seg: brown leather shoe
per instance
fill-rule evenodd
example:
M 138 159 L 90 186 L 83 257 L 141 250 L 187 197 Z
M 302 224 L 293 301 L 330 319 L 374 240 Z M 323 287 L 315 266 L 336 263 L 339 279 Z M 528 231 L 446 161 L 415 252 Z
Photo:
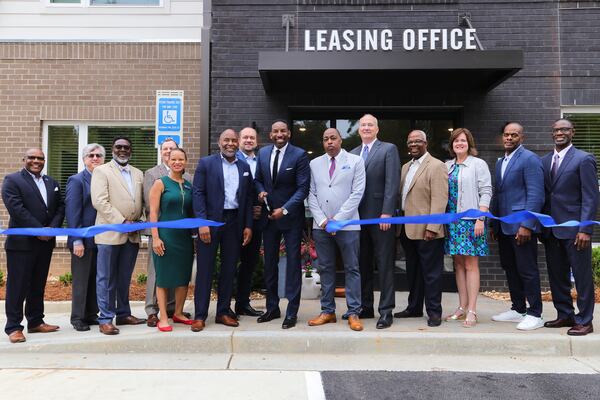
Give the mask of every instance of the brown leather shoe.
M 350 315 L 348 318 L 348 324 L 350 328 L 354 331 L 361 331 L 363 330 L 363 326 L 358 316 L 356 315 Z
M 9 341 L 14 344 L 14 343 L 18 343 L 25 342 L 26 340 L 26 338 L 21 330 L 16 330 L 18 331 L 13 331 L 13 332 L 9 334 Z
M 142 324 L 146 322 L 146 319 L 142 319 L 134 317 L 133 315 L 128 315 L 130 316 L 124 317 L 116 318 L 116 325 L 137 325 Z
M 569 318 L 558 318 L 554 320 L 548 321 L 544 323 L 544 327 L 549 328 L 554 328 L 571 327 L 575 326 L 575 322 L 573 318 Z
M 99 327 L 99 331 L 104 334 L 107 335 L 115 335 L 120 333 L 119 329 L 115 327 L 112 323 L 107 323 L 105 324 L 100 324 Z
M 191 331 L 194 332 L 198 332 L 203 330 L 205 326 L 205 321 L 203 320 L 194 320 L 191 326 Z
M 41 324 L 33 328 L 28 328 L 28 333 L 45 333 L 54 332 L 58 330 L 59 330 L 59 326 L 55 325 L 51 325 L 44 323 Z
M 308 325 L 311 326 L 318 326 L 323 325 L 329 323 L 336 323 L 337 321 L 335 313 L 330 314 L 328 313 L 322 313 L 317 317 L 308 321 Z
M 148 327 L 152 327 L 152 328 L 156 327 L 159 320 L 157 314 L 150 314 L 147 319 L 146 323 Z
M 221 324 L 232 327 L 238 327 L 239 323 L 236 319 L 229 315 L 220 315 L 216 316 L 215 321 L 216 323 Z
M 574 326 L 567 331 L 567 334 L 571 336 L 584 336 L 593 332 L 593 327 L 592 323 L 587 324 L 589 325 L 582 325 L 578 324 Z

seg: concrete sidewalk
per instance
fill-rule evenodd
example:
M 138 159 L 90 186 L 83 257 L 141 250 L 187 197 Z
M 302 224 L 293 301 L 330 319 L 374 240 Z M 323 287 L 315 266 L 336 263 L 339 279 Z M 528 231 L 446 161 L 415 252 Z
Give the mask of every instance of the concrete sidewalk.
M 121 327 L 121 333 L 116 336 L 104 336 L 94 325 L 89 332 L 76 332 L 69 324 L 70 303 L 47 303 L 45 322 L 62 326 L 59 332 L 47 334 L 26 334 L 27 343 L 11 344 L 7 339 L 0 341 L 0 368 L 66 367 L 71 368 L 126 368 L 135 365 L 152 369 L 164 368 L 165 364 L 181 369 L 240 369 L 265 368 L 305 370 L 322 369 L 353 369 L 359 366 L 364 369 L 395 369 L 402 360 L 413 370 L 430 370 L 432 365 L 462 367 L 461 370 L 471 370 L 472 359 L 478 359 L 477 364 L 511 364 L 510 371 L 532 362 L 540 367 L 534 370 L 544 372 L 544 365 L 548 365 L 548 372 L 556 372 L 557 365 L 573 372 L 574 364 L 585 373 L 595 373 L 600 370 L 600 334 L 592 334 L 585 337 L 571 337 L 566 334 L 567 329 L 543 329 L 527 332 L 516 331 L 516 324 L 492 322 L 490 317 L 509 308 L 508 302 L 494 300 L 481 296 L 478 305 L 479 322 L 475 328 L 463 328 L 460 323 L 442 323 L 441 327 L 427 328 L 426 318 L 395 319 L 392 327 L 384 330 L 375 329 L 376 320 L 363 320 L 366 330 L 354 333 L 340 317 L 346 308 L 344 299 L 337 299 L 338 323 L 316 327 L 307 327 L 307 320 L 319 314 L 320 305 L 318 300 L 302 300 L 297 327 L 287 330 L 281 329 L 282 319 L 260 324 L 252 317 L 241 317 L 239 328 L 230 328 L 214 323 L 214 301 L 212 305 L 206 329 L 198 333 L 191 332 L 188 326 L 175 323 L 173 332 L 164 333 L 145 325 Z M 444 314 L 451 312 L 457 304 L 457 294 L 443 293 Z M 544 320 L 554 319 L 555 312 L 551 303 L 544 303 Z M 406 303 L 407 293 L 397 293 L 396 311 L 402 310 Z M 134 316 L 145 317 L 142 302 L 132 303 Z M 253 304 L 258 309 L 264 309 L 264 300 Z M 184 308 L 193 313 L 193 303 L 189 302 Z M 0 324 L 4 325 L 5 316 L 0 314 Z M 285 300 L 281 301 L 281 310 L 285 311 Z

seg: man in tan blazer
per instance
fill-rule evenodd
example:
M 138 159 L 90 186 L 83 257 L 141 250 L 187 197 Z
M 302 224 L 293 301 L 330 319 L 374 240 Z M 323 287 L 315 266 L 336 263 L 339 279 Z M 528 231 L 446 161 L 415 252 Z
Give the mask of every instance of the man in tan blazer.
M 140 236 L 139 231 L 126 234 L 110 231 L 95 236 L 95 241 L 98 247 L 97 274 L 97 296 L 100 315 L 98 319 L 100 332 L 109 335 L 119 334 L 119 330 L 111 323 L 116 315 L 116 325 L 133 325 L 144 323 L 146 319 L 139 319 L 131 315 L 129 300 L 129 287 L 139 248 Z M 131 223 L 139 221 L 142 217 L 143 203 L 142 185 L 143 181 L 143 173 L 129 164 L 132 150 L 130 140 L 125 137 L 118 137 L 113 140 L 112 149 L 113 160 L 94 169 L 91 182 L 91 193 L 92 203 L 97 212 L 96 225 Z
M 424 299 L 428 318 L 428 326 L 432 327 L 441 325 L 441 276 L 443 268 L 444 246 L 444 227 L 440 224 L 408 224 L 401 227 L 400 238 L 405 251 L 407 275 L 410 292 L 406 309 L 393 315 L 398 318 L 421 317 L 423 313 L 423 305 Z M 430 155 L 427 151 L 427 138 L 425 132 L 416 129 L 408 134 L 407 144 L 412 160 L 404 165 L 402 169 L 400 191 L 404 215 L 409 216 L 445 213 L 448 199 L 448 180 L 447 169 L 444 163 Z

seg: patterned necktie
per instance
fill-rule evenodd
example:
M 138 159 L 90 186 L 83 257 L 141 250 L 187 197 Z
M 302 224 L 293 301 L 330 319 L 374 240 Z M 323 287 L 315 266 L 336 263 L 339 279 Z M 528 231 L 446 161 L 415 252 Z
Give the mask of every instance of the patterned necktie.
M 273 165 L 272 176 L 272 180 L 274 184 L 278 173 L 278 166 L 280 151 L 281 150 L 277 149 Z
M 368 157 L 369 151 L 369 147 L 365 145 L 363 149 L 362 156 L 363 160 L 366 162 Z
M 335 159 L 333 156 L 331 159 L 331 162 L 329 170 L 329 175 L 330 179 L 331 179 L 335 171 L 335 167 L 336 167 L 335 163 Z
M 559 155 L 557 154 L 554 155 L 553 163 L 551 169 L 551 177 L 553 181 L 556 177 L 557 171 L 558 169 Z

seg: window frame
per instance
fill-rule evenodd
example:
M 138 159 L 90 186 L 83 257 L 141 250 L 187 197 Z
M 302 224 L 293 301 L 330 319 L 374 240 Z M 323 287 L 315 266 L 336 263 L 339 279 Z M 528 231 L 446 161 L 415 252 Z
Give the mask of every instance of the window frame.
M 119 8 L 164 8 L 170 6 L 170 0 L 159 0 L 159 5 L 141 4 L 91 4 L 91 0 L 82 0 L 78 3 L 52 3 L 51 0 L 42 0 L 45 6 L 51 8 L 55 7 L 66 8 L 72 7 L 77 8 L 89 8 L 93 9 L 98 8 L 102 9 Z

